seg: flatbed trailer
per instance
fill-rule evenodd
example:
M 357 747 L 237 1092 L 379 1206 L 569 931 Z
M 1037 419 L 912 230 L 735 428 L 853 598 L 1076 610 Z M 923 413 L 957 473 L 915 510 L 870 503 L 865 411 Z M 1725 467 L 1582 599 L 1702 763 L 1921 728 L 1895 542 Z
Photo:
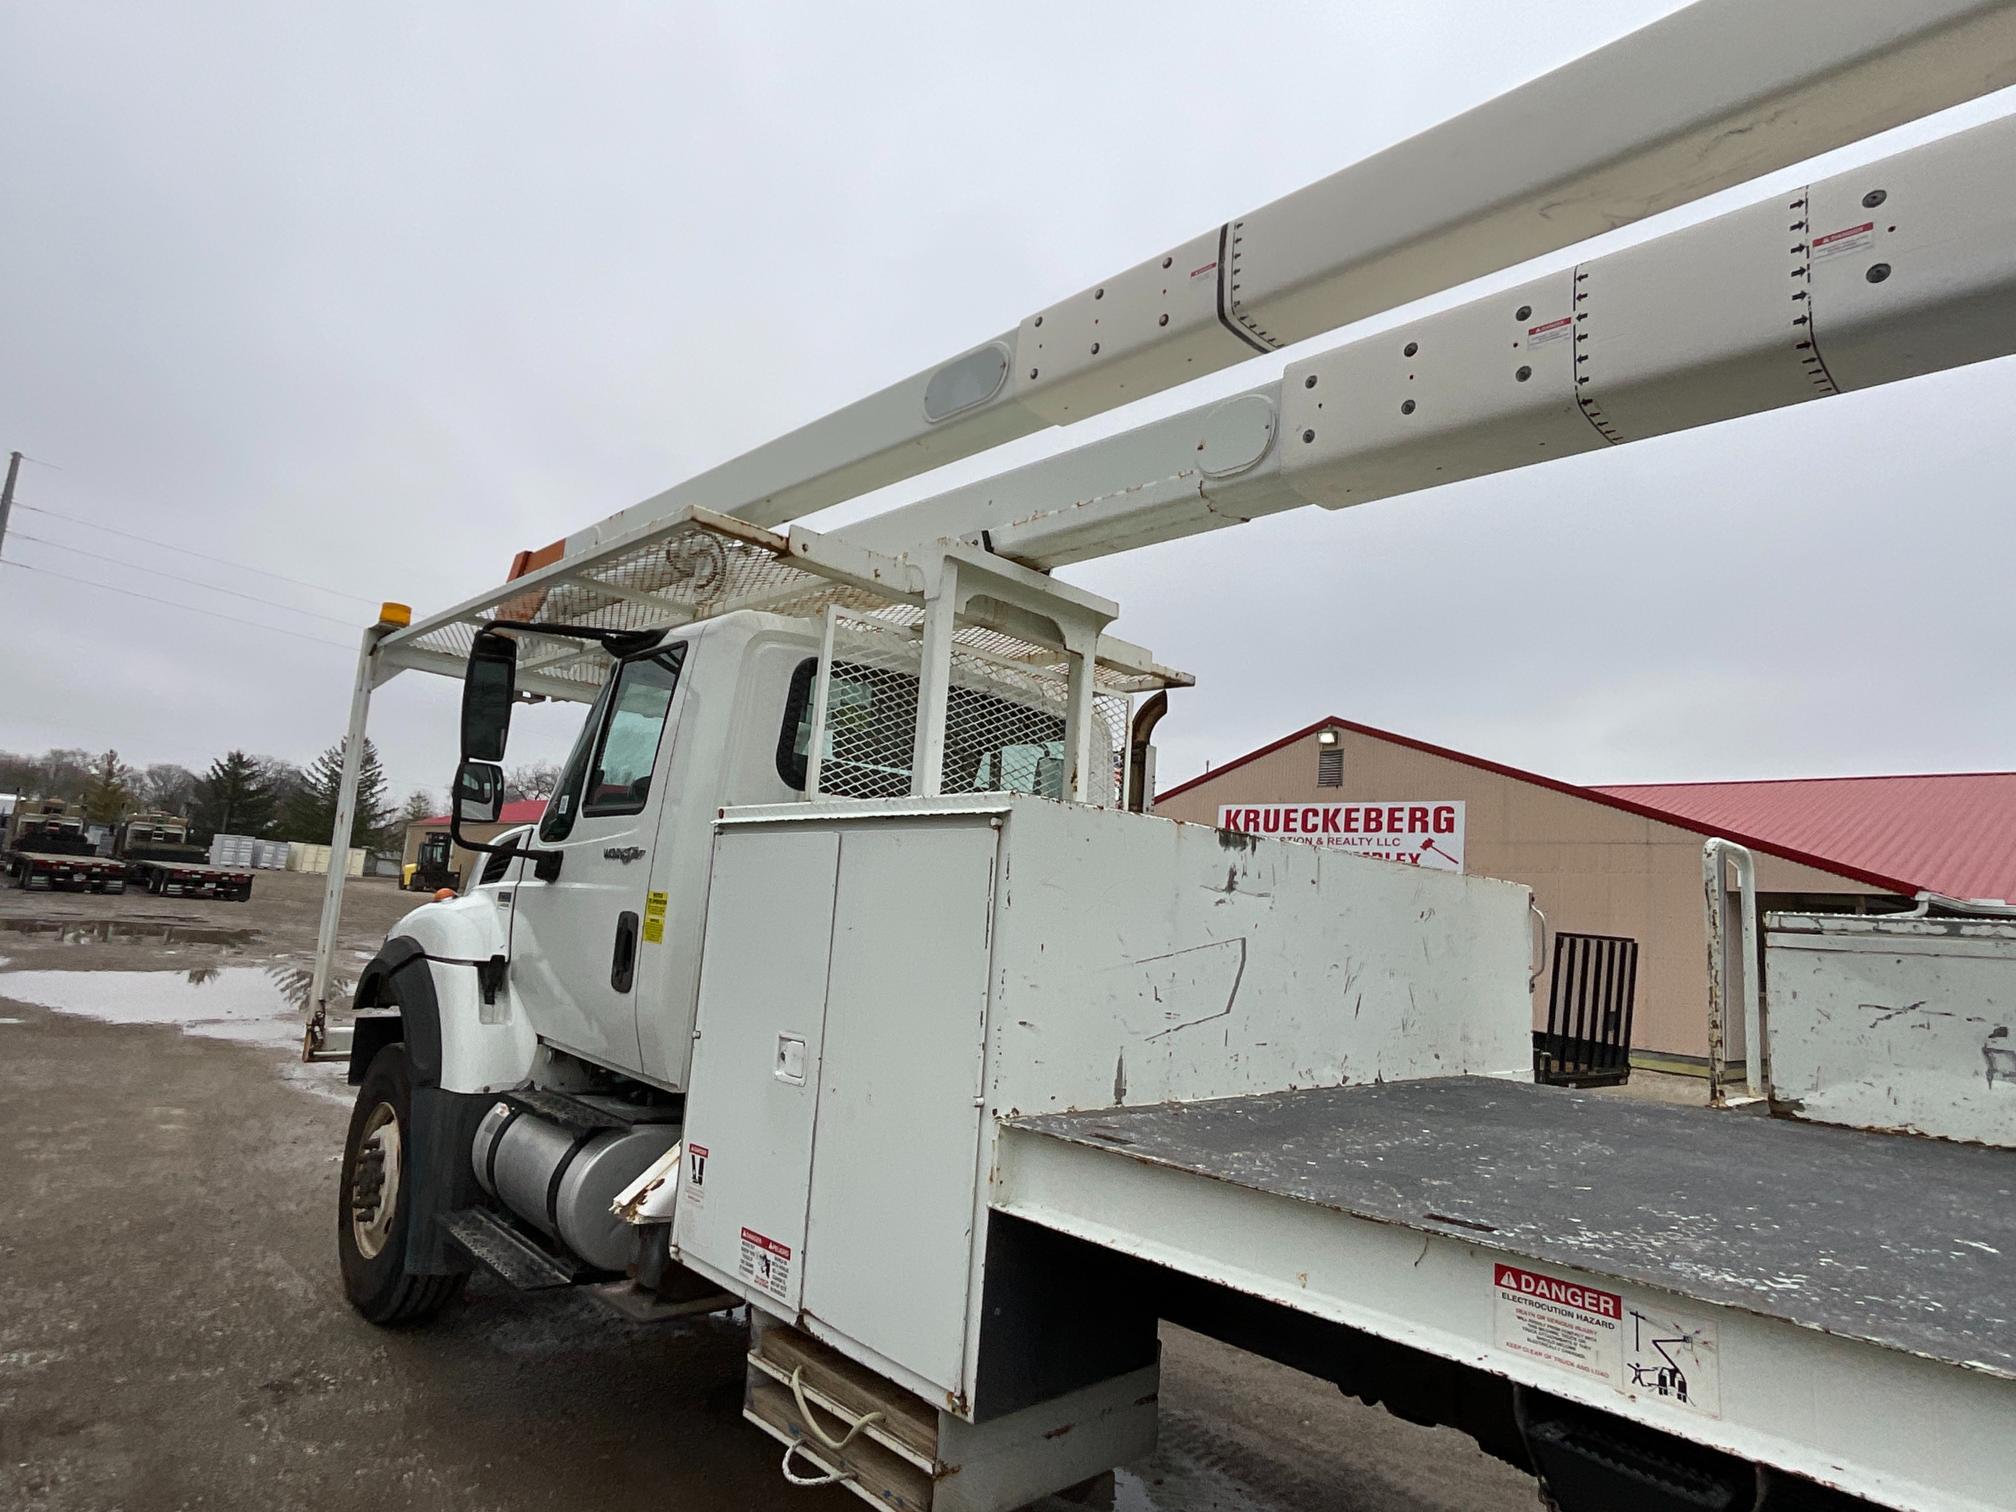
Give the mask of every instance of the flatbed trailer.
M 179 816 L 163 813 L 142 813 L 129 818 L 116 830 L 113 851 L 120 858 L 130 881 L 157 895 L 218 898 L 245 902 L 250 897 L 254 873 L 248 868 L 211 865 L 208 851 L 189 843 L 189 821 Z
M 1624 1418 L 1890 1506 L 1975 1512 L 2011 1507 L 2016 1462 L 2016 1152 L 1464 1077 L 1020 1118 L 1005 1125 L 992 1209 L 1209 1288 L 1224 1300 L 1253 1299 L 1504 1380 L 1522 1394 L 1527 1443 L 1537 1458 L 1549 1452 L 1543 1419 L 1560 1400 Z M 1212 1331 L 1213 1300 L 1192 1291 L 1182 1322 Z
M 231 901 L 246 901 L 251 896 L 254 874 L 248 869 L 215 866 L 191 861 L 138 857 L 121 862 L 129 881 L 156 895 L 215 898 Z
M 6 871 L 17 887 L 26 890 L 74 889 L 117 894 L 126 890 L 127 868 L 123 861 L 86 853 L 68 853 L 15 850 L 6 854 Z

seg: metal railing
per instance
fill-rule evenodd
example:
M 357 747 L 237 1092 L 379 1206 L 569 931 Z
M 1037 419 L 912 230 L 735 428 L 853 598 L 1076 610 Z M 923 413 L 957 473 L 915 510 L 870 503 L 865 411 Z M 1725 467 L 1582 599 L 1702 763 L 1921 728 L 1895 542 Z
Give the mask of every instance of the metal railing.
M 1547 1028 L 1534 1034 L 1534 1080 L 1544 1083 L 1577 1086 L 1614 1085 L 1628 1080 L 1639 948 L 1636 940 L 1628 937 L 1562 932 L 1555 934 Z

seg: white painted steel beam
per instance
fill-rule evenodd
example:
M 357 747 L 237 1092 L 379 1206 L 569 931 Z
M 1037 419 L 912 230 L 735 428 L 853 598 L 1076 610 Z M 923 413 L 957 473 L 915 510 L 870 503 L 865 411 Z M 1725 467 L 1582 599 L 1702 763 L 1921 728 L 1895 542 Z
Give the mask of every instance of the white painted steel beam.
M 1215 529 L 1309 503 L 1338 509 L 2016 353 L 2016 118 L 2003 118 L 1453 309 L 1300 360 L 1279 381 L 848 527 L 847 538 L 889 552 L 903 539 L 983 538 L 1001 555 L 1045 569 Z
M 1448 1235 L 1364 1218 L 1012 1127 L 1003 1128 L 992 1208 L 1064 1234 L 1494 1374 L 1844 1489 L 1884 1506 L 1930 1512 L 2006 1512 L 2016 1476 L 2016 1381 L 1758 1315 L 1548 1263 L 1546 1272 L 1612 1293 L 1653 1313 L 1673 1309 L 1712 1320 L 1720 1339 L 1719 1416 L 1689 1410 L 1649 1394 L 1627 1394 L 1501 1347 L 1494 1320 L 1494 1262 L 1519 1259 Z
M 693 504 L 771 527 L 1046 427 L 1072 422 L 1682 204 L 2016 82 L 2016 2 L 2003 0 L 1703 0 L 1306 188 L 1228 221 L 1028 316 L 1015 328 L 567 537 L 569 556 Z
M 326 1012 L 343 895 L 372 690 L 381 680 L 374 652 L 387 631 L 383 625 L 373 625 L 362 632 L 344 746 L 337 803 L 332 825 L 331 848 L 312 970 L 310 997 L 312 1033 L 322 1025 Z M 316 1047 L 304 1044 L 304 1051 Z

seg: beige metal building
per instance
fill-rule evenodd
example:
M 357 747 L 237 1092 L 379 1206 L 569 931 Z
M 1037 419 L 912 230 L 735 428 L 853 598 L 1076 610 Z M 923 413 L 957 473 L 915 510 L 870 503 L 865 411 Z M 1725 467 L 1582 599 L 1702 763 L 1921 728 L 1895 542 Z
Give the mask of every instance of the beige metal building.
M 1656 807 L 1659 789 L 1628 790 L 1644 797 L 1570 784 L 1341 719 L 1328 718 L 1157 796 L 1155 812 L 1175 819 L 1298 837 L 1407 864 L 1436 866 L 1518 881 L 1531 887 L 1550 930 L 1629 937 L 1639 943 L 1632 1058 L 1642 1064 L 1705 1064 L 1707 971 L 1701 876 L 1703 836 L 1720 833 L 1748 844 L 1757 855 L 1759 900 L 1767 907 L 1814 901 L 1829 906 L 1893 908 L 1928 884 L 1811 852 L 1768 834 L 1741 833 Z M 1544 973 L 1536 989 L 1536 1028 L 1547 1006 L 1550 981 Z M 1962 779 L 1857 779 L 1872 783 L 1938 782 Z M 1763 789 L 1773 784 L 1717 784 L 1697 787 Z

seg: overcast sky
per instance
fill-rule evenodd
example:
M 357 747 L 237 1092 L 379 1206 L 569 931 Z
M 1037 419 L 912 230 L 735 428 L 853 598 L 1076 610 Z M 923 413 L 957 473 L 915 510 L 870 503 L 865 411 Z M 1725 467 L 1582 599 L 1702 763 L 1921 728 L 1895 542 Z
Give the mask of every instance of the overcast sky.
M 229 745 L 304 760 L 341 735 L 363 599 L 437 608 L 500 580 L 511 558 L 990 335 L 1147 254 L 1306 183 L 1676 8 L 1669 0 L 1410 0 L 1409 5 L 947 4 L 33 4 L 0 9 L 0 449 L 28 453 L 6 555 L 43 571 L 0 569 L 0 749 L 84 746 L 197 767 Z M 1161 729 L 1165 784 L 1331 713 L 1584 782 L 2011 767 L 2016 733 L 2009 665 L 2016 365 L 2004 362 L 1338 513 L 1308 510 L 1063 573 L 1122 602 L 1117 632 L 1200 677 Z M 380 693 L 372 728 L 397 787 L 443 788 L 454 760 L 455 684 L 409 672 Z M 1279 356 L 828 514 L 829 524 L 1269 377 Z M 1820 172 L 2013 108 L 2001 96 L 1827 161 Z M 142 534 L 358 596 L 348 599 L 149 547 L 77 522 Z M 574 711 L 521 721 L 512 759 L 557 754 Z M 294 606 L 317 619 L 74 554 L 55 542 Z M 57 580 L 58 572 L 252 621 L 259 629 Z

